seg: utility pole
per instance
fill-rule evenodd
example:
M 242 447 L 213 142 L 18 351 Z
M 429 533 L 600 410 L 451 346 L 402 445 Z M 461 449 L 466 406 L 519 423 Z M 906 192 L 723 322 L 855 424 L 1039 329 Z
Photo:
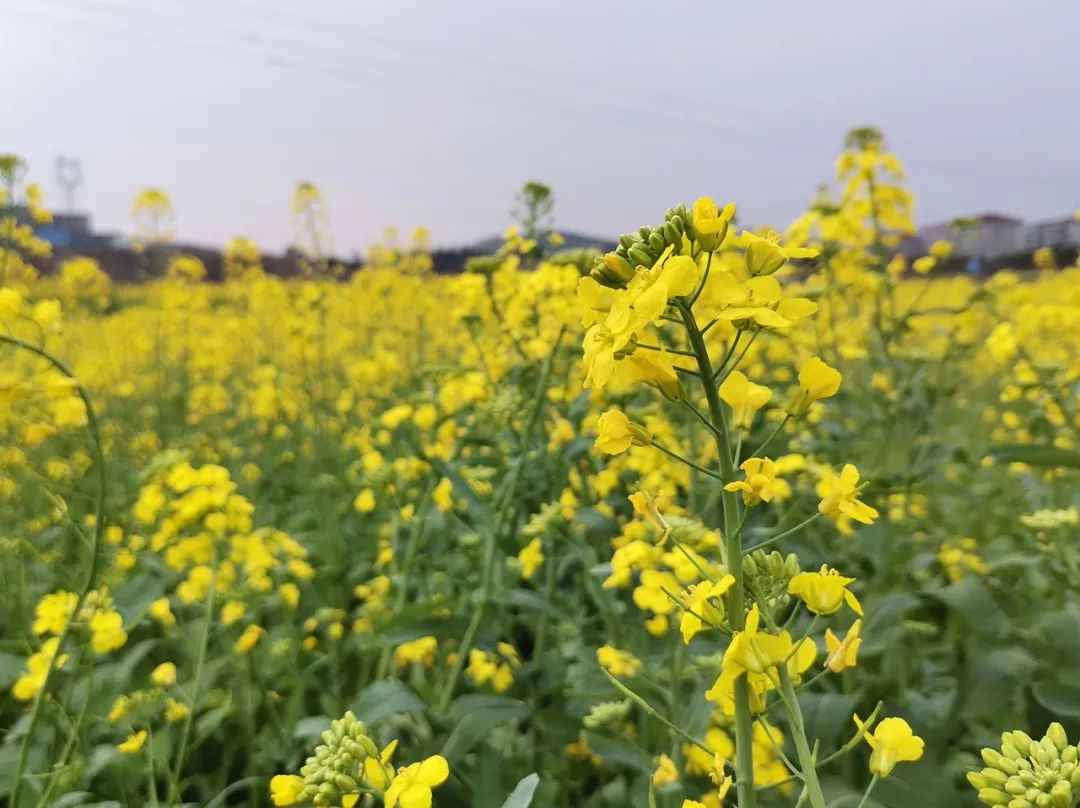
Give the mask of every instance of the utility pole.
M 56 179 L 63 192 L 66 209 L 70 212 L 75 211 L 75 193 L 82 183 L 82 173 L 80 161 L 77 157 L 68 157 L 61 155 L 56 158 Z

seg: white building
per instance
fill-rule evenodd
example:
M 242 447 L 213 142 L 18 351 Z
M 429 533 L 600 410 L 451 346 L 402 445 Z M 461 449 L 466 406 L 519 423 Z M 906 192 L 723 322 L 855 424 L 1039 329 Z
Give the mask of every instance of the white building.
M 1027 227 L 1023 221 L 1014 217 L 995 213 L 985 213 L 970 218 L 926 226 L 918 230 L 917 237 L 927 248 L 935 241 L 944 240 L 953 244 L 955 255 L 993 259 L 1025 251 L 1025 239 Z
M 1080 247 L 1080 222 L 1074 216 L 1060 219 L 1048 220 L 1031 224 L 1026 229 L 1024 240 L 1023 249 L 1031 251 L 1043 247 Z

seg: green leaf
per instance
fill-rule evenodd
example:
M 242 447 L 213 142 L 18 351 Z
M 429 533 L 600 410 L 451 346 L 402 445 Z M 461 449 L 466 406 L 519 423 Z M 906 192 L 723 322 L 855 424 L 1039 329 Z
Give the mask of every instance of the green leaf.
M 1075 717 L 1080 716 L 1080 687 L 1061 683 L 1047 682 L 1041 682 L 1032 685 L 1032 692 L 1035 699 L 1044 707 L 1057 716 L 1064 717 Z
M 973 576 L 968 576 L 955 583 L 927 594 L 938 598 L 955 611 L 963 615 L 970 625 L 982 634 L 995 634 L 1006 621 L 1006 616 L 982 583 Z
M 519 720 L 528 714 L 528 708 L 523 702 L 503 697 L 475 694 L 463 696 L 455 701 L 448 714 L 452 718 L 458 718 L 441 751 L 442 756 L 451 764 L 462 757 L 488 736 L 495 727 L 506 722 Z
M 532 802 L 533 797 L 540 781 L 538 773 L 532 773 L 521 780 L 503 803 L 502 808 L 529 808 Z
M 151 575 L 141 575 L 133 578 L 118 587 L 113 594 L 117 608 L 124 620 L 125 625 L 135 624 L 146 615 L 150 605 L 164 594 L 166 587 L 166 582 L 163 578 Z
M 562 612 L 556 609 L 534 592 L 523 589 L 512 589 L 502 593 L 495 601 L 501 605 L 517 607 L 524 610 L 537 612 L 561 621 L 569 621 L 568 617 Z
M 842 729 L 848 729 L 853 726 L 852 717 L 859 700 L 859 696 L 824 692 L 826 693 L 803 693 L 798 697 L 803 710 L 808 738 L 820 741 L 824 744 L 829 744 L 840 735 Z
M 653 768 L 651 757 L 639 747 L 623 738 L 611 738 L 590 732 L 588 738 L 589 749 L 604 759 L 605 763 L 620 765 L 636 769 L 645 773 L 650 773 Z
M 331 719 L 326 716 L 311 716 L 299 720 L 295 725 L 293 731 L 293 737 L 298 740 L 307 741 L 312 741 L 317 738 L 325 731 L 330 729 Z
M 505 696 L 490 694 L 476 693 L 463 695 L 454 700 L 449 707 L 447 714 L 452 723 L 457 723 L 473 712 L 486 709 L 493 709 L 513 706 L 518 707 L 524 706 L 522 702 Z
M 989 454 L 996 459 L 1003 462 L 1019 462 L 1042 467 L 1057 467 L 1080 468 L 1080 452 L 1056 447 L 1052 445 L 1018 444 L 1010 444 L 991 447 Z
M 427 704 L 407 686 L 397 681 L 388 680 L 375 682 L 367 687 L 351 702 L 350 709 L 363 721 L 370 724 L 395 714 L 410 712 L 421 712 L 427 710 Z
M 7 691 L 21 675 L 26 663 L 25 658 L 12 654 L 0 652 L 0 691 Z

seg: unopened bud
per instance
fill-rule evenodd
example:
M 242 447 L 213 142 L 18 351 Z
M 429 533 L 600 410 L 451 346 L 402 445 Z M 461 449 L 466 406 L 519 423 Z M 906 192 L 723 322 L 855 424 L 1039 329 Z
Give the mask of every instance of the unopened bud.
M 1062 725 L 1057 722 L 1053 722 L 1048 728 L 1045 737 L 1051 741 L 1059 752 L 1063 752 L 1068 746 L 1068 740 L 1067 735 Z

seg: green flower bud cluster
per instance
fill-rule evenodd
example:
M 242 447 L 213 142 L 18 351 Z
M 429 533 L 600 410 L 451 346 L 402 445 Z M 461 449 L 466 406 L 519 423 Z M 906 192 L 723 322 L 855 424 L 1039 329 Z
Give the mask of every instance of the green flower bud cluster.
M 16 538 L 0 538 L 0 557 L 15 557 L 19 555 L 24 543 Z
M 540 537 L 545 535 L 562 520 L 562 504 L 556 500 L 545 504 L 526 522 L 521 531 L 523 537 L 529 539 Z
M 670 537 L 684 546 L 696 549 L 701 546 L 708 528 L 700 521 L 696 519 L 678 516 L 664 516 L 671 528 Z
M 786 609 L 790 601 L 788 590 L 791 579 L 801 572 L 798 557 L 793 553 L 786 556 L 775 550 L 767 553 L 763 550 L 756 550 L 743 559 L 743 571 L 747 589 L 753 598 L 762 608 L 774 613 Z
M 1036 741 L 1022 731 L 1003 732 L 1001 752 L 988 748 L 982 749 L 982 757 L 986 767 L 980 772 L 970 772 L 967 777 L 972 786 L 978 790 L 978 799 L 986 805 L 1010 808 L 1075 808 L 1080 797 L 1080 751 L 1077 746 L 1069 744 L 1065 731 L 1061 724 L 1054 722 L 1048 729 L 1043 739 Z
M 502 256 L 494 255 L 480 255 L 467 258 L 464 265 L 464 272 L 486 276 L 492 275 L 501 265 L 504 259 Z
M 616 250 L 606 254 L 593 268 L 590 274 L 599 284 L 613 288 L 623 288 L 634 276 L 639 266 L 652 267 L 667 248 L 673 245 L 678 247 L 692 224 L 692 214 L 684 204 L 666 211 L 664 223 L 656 227 L 642 226 L 637 233 L 621 235 Z
M 322 733 L 321 742 L 299 771 L 305 783 L 302 798 L 321 808 L 342 804 L 342 796 L 359 793 L 361 789 L 367 787 L 363 772 L 365 759 L 370 756 L 377 758 L 379 753 L 375 744 L 366 734 L 366 726 L 349 710 L 343 717 L 332 722 L 330 729 Z
M 475 417 L 476 421 L 489 428 L 496 429 L 508 426 L 524 408 L 523 398 L 519 390 L 515 387 L 503 386 L 498 389 L 494 396 L 477 406 Z
M 548 263 L 559 266 L 574 266 L 582 274 L 587 274 L 592 266 L 603 257 L 594 248 L 582 248 L 580 249 L 566 249 L 555 252 L 547 258 Z
M 583 720 L 583 726 L 589 730 L 597 730 L 607 727 L 615 728 L 625 722 L 630 712 L 631 703 L 628 699 L 615 702 L 604 702 L 594 705 Z

